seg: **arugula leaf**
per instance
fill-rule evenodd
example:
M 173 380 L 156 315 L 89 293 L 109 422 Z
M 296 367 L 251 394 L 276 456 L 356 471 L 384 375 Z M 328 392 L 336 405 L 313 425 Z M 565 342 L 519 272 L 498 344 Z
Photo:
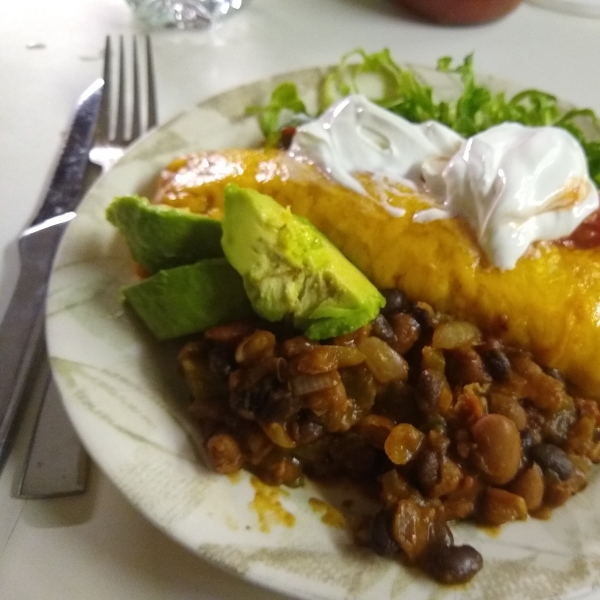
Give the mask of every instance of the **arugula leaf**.
M 437 71 L 458 75 L 463 90 L 454 101 L 437 100 L 431 87 L 420 80 L 412 70 L 400 67 L 393 59 L 388 49 L 369 54 L 360 48 L 344 55 L 337 66 L 324 78 L 319 93 L 319 113 L 327 109 L 332 103 L 351 93 L 360 93 L 389 110 L 413 122 L 436 120 L 445 124 L 467 138 L 502 122 L 510 121 L 532 126 L 552 125 L 566 129 L 580 142 L 586 153 L 591 177 L 600 185 L 600 118 L 590 109 L 562 110 L 555 96 L 536 89 L 525 90 L 510 98 L 503 92 L 493 92 L 487 87 L 477 82 L 473 65 L 473 54 L 466 56 L 462 62 L 454 67 L 452 57 L 441 57 L 437 63 Z M 277 144 L 284 110 L 295 112 L 299 122 L 306 111 L 295 85 L 288 82 L 277 87 L 267 107 L 250 107 L 251 114 L 258 114 L 260 124 L 269 145 Z M 288 123 L 294 119 L 288 116 Z M 591 137 L 585 131 L 592 131 Z

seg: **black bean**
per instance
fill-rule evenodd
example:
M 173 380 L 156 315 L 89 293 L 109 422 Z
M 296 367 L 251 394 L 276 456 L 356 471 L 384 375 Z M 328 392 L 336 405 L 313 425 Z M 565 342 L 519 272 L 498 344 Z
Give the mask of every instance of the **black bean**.
M 397 289 L 384 289 L 380 291 L 384 297 L 386 302 L 381 312 L 385 315 L 392 314 L 398 312 L 406 312 L 410 310 L 413 305 L 403 292 Z
M 440 481 L 441 463 L 441 458 L 435 450 L 427 449 L 420 453 L 418 461 L 417 472 L 419 484 L 422 491 L 426 492 Z
M 420 373 L 417 387 L 419 394 L 418 406 L 420 410 L 426 413 L 432 413 L 437 410 L 442 389 L 444 376 L 434 370 L 425 369 Z
M 295 420 L 290 423 L 289 430 L 290 435 L 295 442 L 302 445 L 309 444 L 317 440 L 323 435 L 324 431 L 323 425 L 314 420 L 310 414 L 304 414 L 301 412 Z
M 451 530 L 447 523 L 441 520 L 436 520 L 430 525 L 429 534 L 429 541 L 430 547 L 429 551 L 435 552 L 435 547 L 450 547 L 454 545 L 454 538 Z
M 217 345 L 211 349 L 208 356 L 210 370 L 217 375 L 228 377 L 231 372 L 236 365 L 234 355 L 234 350 L 230 347 L 219 345 Z
M 552 471 L 560 480 L 564 481 L 570 478 L 575 473 L 575 467 L 564 451 L 556 446 L 551 444 L 541 443 L 533 447 L 531 454 L 534 461 L 541 467 L 543 471 Z
M 520 432 L 522 449 L 522 456 L 529 459 L 529 455 L 532 449 L 536 445 L 536 440 L 534 434 L 529 429 L 525 428 Z
M 562 445 L 567 439 L 570 427 L 575 423 L 577 417 L 575 410 L 570 410 L 562 410 L 554 414 L 551 419 L 544 424 L 542 430 L 542 434 L 545 441 L 554 445 Z
M 497 349 L 490 349 L 482 352 L 481 354 L 485 367 L 494 380 L 500 381 L 505 380 L 509 377 L 511 368 L 510 362 L 505 353 Z
M 428 571 L 438 582 L 446 584 L 455 584 L 467 582 L 483 567 L 483 559 L 480 553 L 472 547 L 468 545 L 456 546 L 450 546 L 436 545 L 428 552 L 425 566 Z
M 390 516 L 385 510 L 381 510 L 372 519 L 370 527 L 370 546 L 376 553 L 382 556 L 392 556 L 399 552 L 399 545 L 392 536 L 391 530 L 392 520 Z
M 267 402 L 271 393 L 280 384 L 275 377 L 269 376 L 265 376 L 248 389 L 235 390 L 231 392 L 229 400 L 231 408 L 243 417 L 250 420 L 257 419 L 263 407 Z
M 389 345 L 394 346 L 398 340 L 396 335 L 390 324 L 383 314 L 379 314 L 372 323 L 372 330 L 375 336 L 381 339 Z
M 265 376 L 249 389 L 236 390 L 231 392 L 229 400 L 231 408 L 246 419 L 255 420 L 265 423 L 286 421 L 302 408 L 302 401 L 296 396 L 274 376 Z
M 429 312 L 419 306 L 414 306 L 411 311 L 411 314 L 418 323 L 420 327 L 420 334 L 419 341 L 423 344 L 427 345 L 431 343 L 434 329 Z
M 270 391 L 262 403 L 257 408 L 255 412 L 256 418 L 263 423 L 280 422 L 286 421 L 299 411 L 302 406 L 301 399 L 286 388 L 277 388 Z
M 417 406 L 418 394 L 415 388 L 403 382 L 396 381 L 387 385 L 383 391 L 376 396 L 376 400 L 372 410 L 374 413 L 386 416 L 396 423 L 404 422 L 405 423 L 418 424 L 422 419 L 421 412 Z

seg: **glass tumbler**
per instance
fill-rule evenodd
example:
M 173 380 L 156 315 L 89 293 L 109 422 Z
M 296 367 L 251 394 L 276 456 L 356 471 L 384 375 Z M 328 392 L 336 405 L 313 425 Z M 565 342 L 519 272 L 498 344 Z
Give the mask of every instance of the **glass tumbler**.
M 219 23 L 222 18 L 236 12 L 241 8 L 243 0 L 125 0 L 133 8 L 134 14 L 142 23 L 151 27 L 163 27 L 183 29 L 193 29 L 210 27 Z

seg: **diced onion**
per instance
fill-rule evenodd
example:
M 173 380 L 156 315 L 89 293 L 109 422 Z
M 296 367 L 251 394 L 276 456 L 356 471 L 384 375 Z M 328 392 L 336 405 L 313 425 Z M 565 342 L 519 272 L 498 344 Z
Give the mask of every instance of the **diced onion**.
M 340 381 L 337 372 L 330 372 L 313 375 L 300 374 L 293 377 L 290 382 L 293 393 L 298 396 L 306 395 L 314 392 L 333 387 Z
M 335 345 L 330 347 L 337 360 L 337 364 L 338 368 L 352 367 L 362 363 L 365 359 L 365 355 L 356 348 L 348 346 L 341 346 Z
M 404 381 L 408 375 L 408 365 L 403 357 L 402 357 L 386 343 L 378 338 L 374 337 L 370 337 L 360 340 L 358 348 L 365 356 L 367 365 L 377 380 L 382 383 L 386 383 L 399 380 Z
M 481 331 L 474 325 L 464 321 L 453 321 L 438 326 L 433 333 L 432 347 L 442 349 L 452 349 L 462 347 L 468 347 L 481 342 Z

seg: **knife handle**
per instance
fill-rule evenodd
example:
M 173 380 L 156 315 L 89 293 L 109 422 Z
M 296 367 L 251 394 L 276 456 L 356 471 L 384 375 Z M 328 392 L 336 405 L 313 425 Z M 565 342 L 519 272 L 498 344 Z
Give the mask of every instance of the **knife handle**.
M 40 357 L 31 390 L 31 402 L 40 402 L 37 416 L 22 470 L 15 483 L 13 494 L 16 498 L 29 499 L 52 498 L 83 493 L 86 488 L 86 478 L 89 462 L 85 451 L 66 413 L 52 375 L 46 349 L 44 349 Z
M 19 240 L 19 248 L 21 263 L 20 274 L 16 289 L 0 326 L 0 472 L 4 465 L 13 440 L 16 425 L 27 400 L 30 382 L 29 374 L 33 372 L 44 348 L 45 301 L 50 271 L 56 250 L 68 221 L 64 220 L 47 227 L 30 228 Z

